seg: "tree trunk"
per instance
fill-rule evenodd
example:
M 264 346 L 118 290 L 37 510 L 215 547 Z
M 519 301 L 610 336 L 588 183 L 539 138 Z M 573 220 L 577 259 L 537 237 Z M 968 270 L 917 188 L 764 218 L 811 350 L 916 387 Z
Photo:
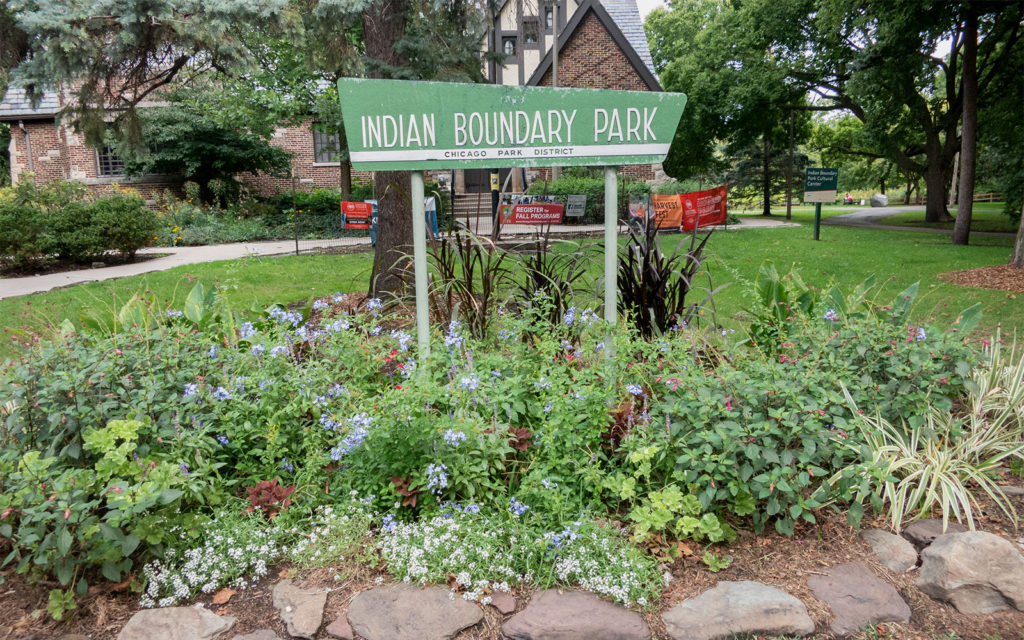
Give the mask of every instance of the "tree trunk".
M 911 201 L 913 186 L 912 182 L 908 174 L 904 202 L 905 205 L 910 205 Z
M 972 213 L 976 163 L 977 88 L 977 43 L 978 17 L 973 9 L 969 9 L 965 18 L 962 84 L 963 113 L 962 118 L 961 147 L 959 162 L 960 176 L 958 192 L 958 211 L 954 227 L 952 241 L 954 245 L 968 245 Z
M 349 201 L 351 197 L 352 180 L 351 171 L 351 165 L 350 161 L 341 161 L 339 164 L 339 184 L 341 191 L 342 201 Z
M 925 218 L 925 222 L 946 222 L 951 220 L 946 205 L 946 169 L 943 157 L 941 144 L 937 132 L 928 132 L 926 144 L 927 166 L 925 173 L 925 184 L 927 191 Z
M 1022 206 L 1022 214 L 1016 238 L 1013 252 L 1010 259 L 1009 264 L 1020 268 L 1024 269 L 1024 206 Z
M 770 141 L 767 135 L 763 135 L 763 142 L 763 208 L 762 215 L 767 216 L 771 216 L 771 206 L 770 199 L 771 195 L 770 182 Z
M 880 181 L 880 192 L 882 195 L 886 194 L 886 183 L 884 178 L 883 177 Z
M 373 177 L 378 203 L 377 239 L 369 291 L 374 296 L 390 293 L 398 293 L 404 289 L 410 270 L 405 268 L 412 250 L 412 227 L 411 178 L 408 172 L 377 171 Z M 401 66 L 406 62 L 397 45 L 404 35 L 409 7 L 409 0 L 383 0 L 373 3 L 362 13 L 365 52 L 369 62 L 369 77 L 380 78 L 388 76 L 391 69 Z

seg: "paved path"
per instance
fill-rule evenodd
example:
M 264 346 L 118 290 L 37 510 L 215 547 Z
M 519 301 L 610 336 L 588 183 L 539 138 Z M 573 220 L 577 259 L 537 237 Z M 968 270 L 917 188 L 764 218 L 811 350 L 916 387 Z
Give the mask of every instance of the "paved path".
M 140 254 L 170 254 L 161 257 L 135 263 L 25 277 L 0 279 L 0 299 L 20 296 L 77 284 L 126 277 L 156 271 L 167 270 L 179 266 L 213 261 L 237 259 L 251 254 L 268 255 L 280 255 L 294 252 L 294 241 L 273 241 L 190 247 L 153 247 L 140 250 Z M 323 246 L 369 245 L 369 238 L 344 238 L 325 241 Z M 313 241 L 302 241 L 303 247 L 314 248 Z
M 896 214 L 908 212 L 925 212 L 925 206 L 901 206 L 899 207 L 883 207 L 859 209 L 850 213 L 841 214 L 822 219 L 822 224 L 826 225 L 864 228 L 882 230 L 924 232 L 948 234 L 953 232 L 949 229 L 944 229 L 925 227 L 880 224 L 880 220 Z M 980 231 L 972 231 L 971 235 L 1012 237 L 1016 234 L 1006 232 Z
M 168 254 L 161 257 L 136 263 L 24 277 L 0 279 L 0 299 L 16 297 L 82 283 L 100 281 L 171 269 L 179 266 L 213 261 L 237 259 L 253 254 L 267 256 L 294 253 L 294 240 L 240 243 L 192 247 L 154 247 L 141 250 L 140 254 Z M 355 237 L 318 241 L 302 240 L 302 249 L 308 251 L 325 247 L 352 246 L 369 246 L 369 237 Z M 744 219 L 741 225 L 729 225 L 728 230 L 781 227 L 794 225 L 776 220 Z M 603 231 L 603 225 L 556 225 L 551 228 L 551 233 L 589 233 L 598 234 Z M 477 233 L 489 235 L 491 231 L 491 222 L 489 218 L 481 218 L 479 226 L 472 224 L 471 229 Z M 522 233 L 533 233 L 524 227 Z

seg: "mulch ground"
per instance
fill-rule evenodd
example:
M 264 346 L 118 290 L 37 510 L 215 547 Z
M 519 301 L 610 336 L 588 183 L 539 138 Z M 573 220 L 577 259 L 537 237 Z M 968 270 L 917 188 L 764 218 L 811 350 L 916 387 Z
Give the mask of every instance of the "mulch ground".
M 987 289 L 1006 291 L 1017 293 L 1024 293 L 1024 269 L 1008 265 L 997 265 L 966 270 L 943 273 L 938 275 L 939 278 L 949 283 L 961 286 L 976 287 Z

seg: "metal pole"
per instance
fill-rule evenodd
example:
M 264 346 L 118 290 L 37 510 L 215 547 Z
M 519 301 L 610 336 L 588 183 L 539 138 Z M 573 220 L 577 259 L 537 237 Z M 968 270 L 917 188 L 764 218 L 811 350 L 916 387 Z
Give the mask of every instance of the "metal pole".
M 605 320 L 614 325 L 617 321 L 616 315 L 617 289 L 617 173 L 615 167 L 604 167 L 605 185 Z
M 416 304 L 416 315 L 419 355 L 422 361 L 429 355 L 429 312 L 428 305 L 427 282 L 426 235 L 424 195 L 424 176 L 422 171 L 413 171 L 411 175 L 411 184 L 414 261 Z
M 821 223 L 821 215 L 822 203 L 818 201 L 815 205 L 814 232 L 814 236 L 813 238 L 815 241 L 819 240 L 820 229 Z

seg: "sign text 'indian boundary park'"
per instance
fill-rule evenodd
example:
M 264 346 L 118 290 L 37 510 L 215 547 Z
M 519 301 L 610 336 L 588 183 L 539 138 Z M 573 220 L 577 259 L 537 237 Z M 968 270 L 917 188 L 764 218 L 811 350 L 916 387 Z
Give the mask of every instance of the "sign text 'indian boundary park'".
M 593 90 L 358 79 L 342 79 L 337 83 L 353 168 L 364 170 L 394 170 L 515 167 L 528 166 L 588 166 L 660 163 L 668 152 L 687 97 L 673 93 Z
M 605 184 L 604 281 L 605 321 L 616 323 L 617 181 L 616 165 L 661 163 L 668 152 L 686 102 L 686 95 L 669 93 L 554 88 L 363 79 L 340 79 L 337 84 L 352 168 L 357 170 L 410 171 L 418 347 L 424 356 L 429 350 L 426 232 L 424 217 L 424 171 L 434 169 L 494 168 L 542 166 L 604 166 Z

